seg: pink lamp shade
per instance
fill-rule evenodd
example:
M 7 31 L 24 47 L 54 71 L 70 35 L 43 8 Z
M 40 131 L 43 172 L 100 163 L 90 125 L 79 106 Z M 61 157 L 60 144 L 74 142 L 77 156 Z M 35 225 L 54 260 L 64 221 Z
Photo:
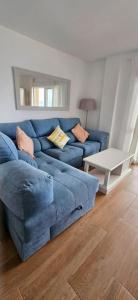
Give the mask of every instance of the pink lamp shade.
M 95 99 L 93 99 L 83 98 L 82 100 L 81 98 L 79 105 L 79 109 L 86 110 L 87 111 L 91 110 L 95 110 L 96 108 L 96 103 Z

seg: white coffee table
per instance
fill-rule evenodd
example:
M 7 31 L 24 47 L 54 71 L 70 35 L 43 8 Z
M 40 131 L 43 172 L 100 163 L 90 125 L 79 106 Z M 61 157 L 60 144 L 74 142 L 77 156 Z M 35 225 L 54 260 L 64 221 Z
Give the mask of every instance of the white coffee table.
M 103 151 L 87 157 L 82 160 L 85 162 L 84 169 L 84 171 L 89 172 L 89 166 L 95 167 L 94 168 L 91 172 L 91 174 L 98 177 L 100 181 L 100 185 L 99 190 L 105 194 L 112 190 L 114 186 L 118 183 L 127 175 L 131 172 L 130 163 L 134 155 L 130 155 L 130 154 L 117 149 L 111 148 L 108 149 Z

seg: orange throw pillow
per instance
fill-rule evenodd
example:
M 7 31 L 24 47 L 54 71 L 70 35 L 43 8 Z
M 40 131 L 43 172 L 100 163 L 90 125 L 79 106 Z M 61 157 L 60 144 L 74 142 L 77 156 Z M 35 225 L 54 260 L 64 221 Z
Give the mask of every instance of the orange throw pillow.
M 34 157 L 34 145 L 32 139 L 27 135 L 26 134 L 20 127 L 17 127 L 16 130 L 16 139 L 17 145 L 19 149 L 20 150 L 25 152 L 29 154 L 29 156 L 30 154 L 33 159 Z
M 78 124 L 71 130 L 74 135 L 77 139 L 78 140 L 82 143 L 84 143 L 87 139 L 89 135 L 89 133 L 79 124 Z

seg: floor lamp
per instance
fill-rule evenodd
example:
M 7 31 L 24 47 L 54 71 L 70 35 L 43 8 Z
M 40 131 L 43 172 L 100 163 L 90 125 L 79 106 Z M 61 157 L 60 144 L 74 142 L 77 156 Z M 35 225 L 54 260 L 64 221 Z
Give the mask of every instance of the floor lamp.
M 93 99 L 83 98 L 82 100 L 81 98 L 79 105 L 79 109 L 87 111 L 86 112 L 85 127 L 85 129 L 87 125 L 88 111 L 91 111 L 96 110 L 96 103 L 95 99 Z

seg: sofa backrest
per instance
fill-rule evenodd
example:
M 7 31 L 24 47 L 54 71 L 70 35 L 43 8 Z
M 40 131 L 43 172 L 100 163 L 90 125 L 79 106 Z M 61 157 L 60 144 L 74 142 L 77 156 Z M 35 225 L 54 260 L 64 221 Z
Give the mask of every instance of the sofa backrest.
M 33 120 L 31 120 L 31 121 L 37 137 L 41 145 L 41 150 L 44 151 L 48 149 L 53 147 L 53 145 L 46 137 L 51 134 L 54 129 L 59 125 L 64 132 L 70 137 L 70 141 L 69 139 L 68 144 L 72 143 L 76 141 L 76 139 L 72 133 L 71 134 L 71 130 L 76 124 L 80 123 L 80 119 L 78 118 L 54 118 L 52 119 Z
M 32 120 L 28 120 L 20 122 L 10 123 L 0 123 L 0 131 L 11 138 L 16 145 L 16 129 L 18 125 L 28 136 L 29 136 L 33 139 L 35 152 L 44 151 L 48 149 L 53 147 L 53 144 L 46 139 L 47 136 L 51 134 L 54 129 L 59 125 L 66 134 L 69 135 L 70 139 L 68 143 L 74 142 L 76 140 L 72 133 L 71 134 L 71 130 L 77 123 L 81 123 L 79 118 L 50 118 L 52 119 Z
M 11 138 L 16 145 L 16 129 L 18 125 L 28 136 L 30 136 L 33 140 L 34 144 L 35 152 L 41 150 L 41 146 L 39 141 L 36 136 L 36 134 L 31 122 L 28 120 L 26 121 L 10 123 L 0 123 L 0 131 Z
M 32 125 L 35 131 L 37 137 L 39 141 L 41 146 L 41 150 L 44 151 L 48 149 L 53 147 L 53 145 L 46 137 L 51 134 L 54 129 L 59 125 L 59 120 L 57 118 L 53 118 L 51 119 L 33 120 L 31 120 Z
M 36 134 L 30 121 L 28 119 L 27 121 L 6 123 L 0 123 L 0 131 L 4 133 L 4 134 L 9 136 L 12 140 L 16 140 L 16 129 L 18 125 L 27 135 L 28 135 L 32 138 L 35 138 L 36 136 Z
M 59 125 L 64 132 L 70 137 L 70 139 L 68 143 L 69 144 L 76 141 L 76 139 L 72 133 L 71 134 L 71 130 L 76 124 L 80 123 L 80 119 L 78 118 L 54 118 L 50 119 L 34 120 L 31 120 L 32 125 L 35 131 L 37 137 L 41 145 L 41 150 L 44 151 L 48 149 L 53 147 L 53 145 L 46 137 L 51 134 L 54 129 Z
M 61 129 L 69 136 L 70 140 L 69 139 L 68 144 L 74 143 L 76 140 L 75 136 L 72 134 L 71 129 L 75 127 L 79 122 L 80 124 L 80 119 L 78 118 L 60 118 L 59 121 Z
M 72 128 L 79 123 L 80 123 L 80 119 L 78 118 L 60 118 L 59 120 L 60 126 L 65 133 L 66 131 L 66 133 L 71 131 Z

